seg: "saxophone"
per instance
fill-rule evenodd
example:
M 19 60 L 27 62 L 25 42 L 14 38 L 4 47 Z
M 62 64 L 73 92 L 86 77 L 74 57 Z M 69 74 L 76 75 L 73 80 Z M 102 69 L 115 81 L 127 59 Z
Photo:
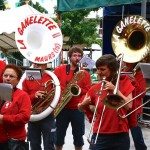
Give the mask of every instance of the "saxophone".
M 71 81 L 67 84 L 66 88 L 62 91 L 62 94 L 60 102 L 56 107 L 54 111 L 54 115 L 56 118 L 61 111 L 67 104 L 70 100 L 71 100 L 72 96 L 79 96 L 81 92 L 81 88 L 77 85 L 77 82 L 82 80 L 85 76 L 85 71 L 83 70 L 78 70 L 80 71 L 76 72 Z

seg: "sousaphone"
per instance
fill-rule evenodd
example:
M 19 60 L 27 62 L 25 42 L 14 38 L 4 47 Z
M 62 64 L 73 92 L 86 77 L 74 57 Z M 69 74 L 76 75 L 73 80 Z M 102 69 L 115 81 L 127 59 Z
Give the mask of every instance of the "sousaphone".
M 124 18 L 120 21 L 118 22 L 113 31 L 112 36 L 112 46 L 113 50 L 116 55 L 117 56 L 121 54 L 124 54 L 123 62 L 133 63 L 141 61 L 142 59 L 148 55 L 150 47 L 150 24 L 146 19 L 141 16 L 136 15 L 132 15 Z
M 21 20 L 16 31 L 15 36 L 16 43 L 19 50 L 24 57 L 30 61 L 35 63 L 42 64 L 48 63 L 53 61 L 53 60 L 57 58 L 61 51 L 62 47 L 63 40 L 62 39 L 62 34 L 60 29 L 56 22 L 44 15 L 37 15 L 33 14 L 33 15 L 28 16 Z M 54 90 L 54 94 L 48 93 L 48 97 L 44 99 L 49 100 L 51 100 L 49 105 L 45 107 L 45 109 L 42 109 L 42 112 L 37 113 L 39 111 L 31 111 L 36 113 L 32 113 L 31 118 L 30 116 L 30 121 L 37 121 L 42 119 L 46 117 L 53 111 L 57 104 L 59 100 L 60 94 L 60 84 L 58 79 L 54 73 L 50 71 L 46 71 L 44 72 L 51 76 L 53 80 Z M 21 79 L 18 85 L 21 89 L 22 85 L 22 82 L 26 77 L 25 73 Z M 37 106 L 42 104 L 40 104 L 36 104 L 36 108 Z

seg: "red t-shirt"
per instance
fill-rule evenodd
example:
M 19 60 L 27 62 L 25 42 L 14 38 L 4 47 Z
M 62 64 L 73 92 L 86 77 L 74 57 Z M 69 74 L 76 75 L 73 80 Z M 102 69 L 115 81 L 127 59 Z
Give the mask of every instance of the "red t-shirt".
M 0 60 L 0 82 L 1 84 L 3 80 L 2 79 L 2 74 L 4 67 L 5 69 L 6 63 L 5 62 Z
M 128 132 L 129 128 L 128 119 L 121 119 L 118 115 L 115 109 L 111 109 L 106 106 L 105 110 L 103 115 L 102 122 L 100 129 L 100 133 L 103 134 L 111 134 L 115 133 Z M 128 76 L 124 75 L 123 74 L 120 78 L 119 86 L 119 90 L 121 91 L 123 95 L 128 96 L 134 89 L 133 85 L 132 85 L 130 80 Z M 104 107 L 104 105 L 101 101 L 104 97 L 106 97 L 108 93 L 107 92 L 103 90 L 102 93 L 102 94 L 100 97 L 100 103 L 99 101 L 97 112 L 97 116 L 94 125 L 93 132 L 96 133 L 97 133 L 99 124 L 100 122 L 102 111 Z M 91 98 L 91 103 L 95 106 L 98 100 L 98 96 L 95 92 L 100 90 L 101 83 L 99 84 L 92 86 L 88 92 L 88 94 Z M 122 114 L 126 114 L 127 112 L 128 111 L 124 108 L 122 108 L 120 112 Z M 111 92 L 110 94 L 112 94 Z
M 81 94 L 78 96 L 72 96 L 72 97 L 68 103 L 65 107 L 71 109 L 78 109 L 78 103 L 79 103 L 81 98 L 83 97 L 81 96 L 84 96 L 91 86 L 91 82 L 90 75 L 85 69 L 84 71 L 85 73 L 83 79 L 82 77 L 81 81 L 79 77 L 79 81 L 75 82 L 75 84 L 77 84 L 81 89 Z M 70 70 L 68 75 L 67 76 L 66 69 L 66 64 L 64 65 L 58 66 L 54 71 L 54 72 L 58 78 L 60 82 L 62 92 L 65 89 L 67 84 L 65 83 L 69 82 L 67 83 L 71 82 L 74 74 L 74 70 Z
M 132 83 L 135 88 L 135 91 L 133 97 L 137 96 L 138 95 L 146 90 L 146 81 L 143 76 L 142 72 L 137 72 L 134 77 L 135 78 L 135 82 Z M 136 97 L 135 104 L 135 108 L 136 108 L 142 105 L 142 100 L 145 95 L 145 93 L 143 94 L 137 98 Z M 136 111 L 137 114 L 141 114 L 142 112 L 142 107 Z

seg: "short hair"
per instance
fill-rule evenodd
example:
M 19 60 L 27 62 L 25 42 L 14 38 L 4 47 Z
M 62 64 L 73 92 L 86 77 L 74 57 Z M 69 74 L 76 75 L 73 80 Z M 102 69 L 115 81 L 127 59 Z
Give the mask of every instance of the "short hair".
M 71 47 L 68 53 L 68 57 L 71 58 L 72 54 L 75 53 L 80 53 L 82 58 L 83 56 L 83 50 L 81 48 L 74 46 L 75 47 Z
M 103 55 L 99 58 L 97 59 L 96 64 L 96 68 L 100 67 L 101 66 L 107 65 L 110 70 L 112 73 L 112 74 L 116 74 L 119 68 L 119 66 L 118 62 L 115 57 L 111 54 L 107 54 Z
M 12 69 L 16 72 L 18 81 L 21 79 L 22 75 L 22 69 L 14 64 L 10 64 L 6 65 L 6 66 L 3 71 L 2 74 L 3 75 L 6 69 Z

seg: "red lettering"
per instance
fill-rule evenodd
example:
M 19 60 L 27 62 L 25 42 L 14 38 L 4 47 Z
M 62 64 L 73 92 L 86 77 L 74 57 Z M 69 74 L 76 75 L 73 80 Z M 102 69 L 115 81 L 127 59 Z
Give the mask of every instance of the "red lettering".
M 33 24 L 33 16 L 31 16 L 30 19 L 30 24 Z
M 50 21 L 49 20 L 48 18 L 44 18 L 44 21 L 42 23 L 43 25 L 46 21 Z
M 44 18 L 45 17 L 41 16 L 38 21 L 38 22 L 40 25 L 43 20 Z
M 54 38 L 55 38 L 61 35 L 59 31 L 58 33 L 56 33 L 52 35 L 53 37 Z
M 56 25 L 52 25 L 48 27 L 48 29 L 53 30 L 51 29 L 57 28 Z
M 35 16 L 34 21 L 34 23 L 38 23 L 37 19 L 36 21 L 37 17 L 38 16 Z
M 40 60 L 40 57 L 36 57 L 35 60 L 37 62 L 41 61 Z
M 24 31 L 24 30 L 26 27 L 26 25 L 22 22 L 21 21 L 21 26 L 23 33 Z
M 20 47 L 20 49 L 26 49 L 26 47 L 23 40 L 17 40 L 17 42 L 18 42 L 24 47 Z
M 26 27 L 29 26 L 29 19 L 27 19 L 29 18 L 25 19 L 25 25 Z
M 23 35 L 23 32 L 21 28 L 18 28 L 18 31 L 20 35 Z
M 52 52 L 46 56 L 38 57 L 35 58 L 35 61 L 38 62 L 44 62 L 49 60 L 53 60 L 51 59 L 55 57 L 55 53 L 53 52 Z

